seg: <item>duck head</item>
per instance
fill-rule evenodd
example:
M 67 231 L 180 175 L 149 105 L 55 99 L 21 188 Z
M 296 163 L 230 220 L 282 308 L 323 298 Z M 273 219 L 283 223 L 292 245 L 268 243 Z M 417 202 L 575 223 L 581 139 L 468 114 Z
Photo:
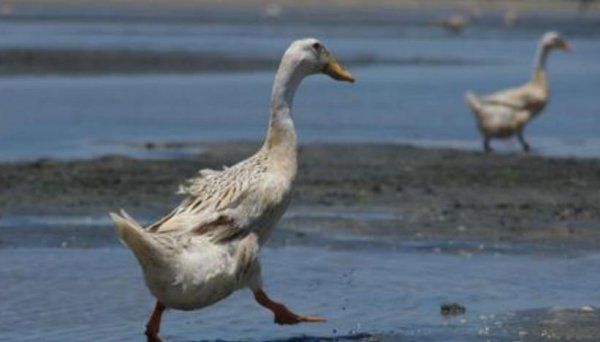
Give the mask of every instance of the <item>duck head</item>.
M 284 54 L 283 61 L 291 64 L 290 66 L 305 76 L 322 73 L 327 75 L 336 80 L 351 82 L 355 81 L 354 77 L 340 64 L 320 41 L 314 38 L 307 38 L 305 39 L 297 40 L 291 44 Z
M 571 53 L 572 49 L 568 42 L 558 33 L 554 31 L 551 31 L 544 34 L 541 40 L 541 45 L 546 49 L 559 49 Z

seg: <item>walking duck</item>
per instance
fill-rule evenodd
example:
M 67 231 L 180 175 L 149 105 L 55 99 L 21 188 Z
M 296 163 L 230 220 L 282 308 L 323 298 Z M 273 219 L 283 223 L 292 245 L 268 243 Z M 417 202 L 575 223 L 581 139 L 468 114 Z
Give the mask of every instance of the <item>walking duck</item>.
M 343 68 L 317 39 L 310 38 L 294 41 L 283 55 L 272 87 L 270 120 L 264 145 L 252 156 L 224 170 L 200 170 L 199 175 L 180 187 L 186 197 L 169 215 L 144 228 L 122 210 L 121 215 L 111 213 L 119 238 L 133 253 L 141 266 L 147 286 L 157 302 L 144 331 L 149 341 L 160 341 L 159 333 L 161 318 L 165 309 L 192 310 L 204 308 L 225 298 L 238 289 L 250 288 L 256 301 L 274 314 L 275 324 L 295 324 L 303 322 L 323 322 L 323 318 L 296 314 L 283 305 L 270 299 L 263 288 L 259 258 L 260 247 L 268 240 L 274 227 L 287 208 L 297 170 L 297 139 L 292 116 L 292 105 L 295 93 L 302 80 L 307 76 L 324 73 L 336 80 L 354 82 L 353 76 Z

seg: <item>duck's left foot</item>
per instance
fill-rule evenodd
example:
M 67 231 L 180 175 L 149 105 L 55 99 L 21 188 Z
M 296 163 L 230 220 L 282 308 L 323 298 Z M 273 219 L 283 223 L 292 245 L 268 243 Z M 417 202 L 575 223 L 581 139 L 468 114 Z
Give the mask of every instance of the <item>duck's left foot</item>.
M 155 307 L 151 316 L 146 326 L 145 334 L 147 337 L 147 342 L 162 342 L 162 340 L 159 336 L 160 325 L 161 319 L 163 313 L 166 308 L 161 302 L 157 301 Z
M 274 316 L 275 314 L 274 321 L 275 323 L 281 325 L 292 325 L 300 323 L 312 323 L 325 322 L 326 320 L 321 317 L 311 316 L 307 316 L 293 313 L 283 305 L 279 304 L 281 305 L 273 310 Z

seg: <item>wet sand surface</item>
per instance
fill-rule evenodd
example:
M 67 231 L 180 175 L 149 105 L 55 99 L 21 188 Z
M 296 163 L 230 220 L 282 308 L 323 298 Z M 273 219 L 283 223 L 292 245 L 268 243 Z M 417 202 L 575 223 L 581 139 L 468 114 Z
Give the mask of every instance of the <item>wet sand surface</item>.
M 562 159 L 520 154 L 489 155 L 455 150 L 413 148 L 408 146 L 377 144 L 310 144 L 300 148 L 300 168 L 292 206 L 282 226 L 305 231 L 330 229 L 368 235 L 384 235 L 406 239 L 448 239 L 460 241 L 481 240 L 493 242 L 518 242 L 568 244 L 597 249 L 600 245 L 600 192 L 600 161 L 593 159 Z M 0 164 L 0 206 L 4 214 L 84 214 L 102 218 L 109 211 L 125 208 L 135 216 L 148 220 L 157 219 L 179 200 L 174 194 L 180 184 L 203 168 L 223 168 L 252 154 L 259 143 L 181 144 L 139 147 L 150 159 L 153 153 L 164 158 L 170 151 L 176 156 L 187 146 L 205 152 L 191 157 L 156 160 L 145 160 L 116 156 L 80 161 L 41 161 Z

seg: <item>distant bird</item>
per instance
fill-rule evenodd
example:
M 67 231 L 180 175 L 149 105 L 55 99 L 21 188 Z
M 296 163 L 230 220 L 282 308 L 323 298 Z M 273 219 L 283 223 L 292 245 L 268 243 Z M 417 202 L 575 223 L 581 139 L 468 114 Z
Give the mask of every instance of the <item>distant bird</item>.
M 518 11 L 514 9 L 510 9 L 503 13 L 503 21 L 505 26 L 508 27 L 512 27 L 517 23 L 519 16 Z
M 204 308 L 225 298 L 238 289 L 249 287 L 258 303 L 274 313 L 275 324 L 295 324 L 303 322 L 323 322 L 323 318 L 295 314 L 285 306 L 270 299 L 263 289 L 259 256 L 260 249 L 270 236 L 274 227 L 287 208 L 297 170 L 297 140 L 291 112 L 294 95 L 303 78 L 315 74 L 324 73 L 337 80 L 353 82 L 353 76 L 341 66 L 318 40 L 310 38 L 293 42 L 284 54 L 275 77 L 271 98 L 271 116 L 265 144 L 251 157 L 223 170 L 203 170 L 180 189 L 186 197 L 171 213 L 150 226 L 143 228 L 123 211 L 121 215 L 111 213 L 119 238 L 134 254 L 142 268 L 146 284 L 158 302 L 146 326 L 147 341 L 160 341 L 159 330 L 162 315 L 165 309 L 192 310 Z
M 471 23 L 471 15 L 467 14 L 455 14 L 445 19 L 434 22 L 434 25 L 442 27 L 447 30 L 453 33 L 458 34 L 462 33 L 465 28 Z
M 546 68 L 546 62 L 550 51 L 555 48 L 571 52 L 570 44 L 556 32 L 547 32 L 541 38 L 536 56 L 533 74 L 529 82 L 521 86 L 504 90 L 481 98 L 471 92 L 467 92 L 465 96 L 466 101 L 474 114 L 480 131 L 484 138 L 483 146 L 486 152 L 491 151 L 490 142 L 491 138 L 503 138 L 516 135 L 524 151 L 529 151 L 530 147 L 523 137 L 523 132 L 526 124 L 539 114 L 548 102 L 549 96 L 548 82 Z
M 281 4 L 275 3 L 266 3 L 263 7 L 263 11 L 264 15 L 268 18 L 279 18 L 283 12 L 283 7 Z

